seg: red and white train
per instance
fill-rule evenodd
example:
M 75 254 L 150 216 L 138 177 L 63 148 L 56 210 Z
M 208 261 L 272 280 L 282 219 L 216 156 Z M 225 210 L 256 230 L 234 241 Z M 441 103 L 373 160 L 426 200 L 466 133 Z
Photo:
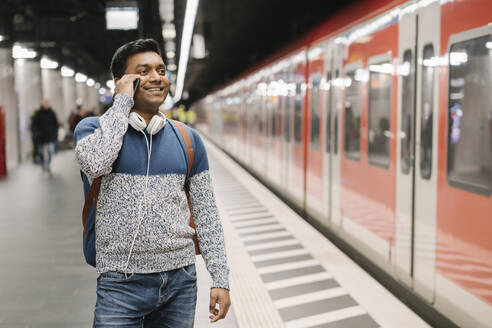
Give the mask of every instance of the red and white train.
M 458 325 L 464 327 L 492 327 L 492 0 L 424 0 L 418 1 L 372 0 L 360 2 L 338 13 L 283 51 L 221 89 L 193 105 L 199 115 L 200 129 L 279 192 L 361 253 L 376 265 Z

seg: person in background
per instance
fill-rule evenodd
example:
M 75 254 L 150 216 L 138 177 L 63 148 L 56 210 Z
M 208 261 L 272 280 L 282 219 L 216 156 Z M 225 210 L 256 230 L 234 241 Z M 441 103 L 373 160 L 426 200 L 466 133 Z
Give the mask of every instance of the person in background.
M 38 149 L 38 153 L 42 153 L 42 164 L 43 170 L 47 173 L 51 173 L 50 165 L 52 157 L 55 151 L 55 144 L 57 140 L 58 132 L 58 120 L 55 113 L 51 107 L 48 100 L 43 100 L 42 104 L 39 110 L 36 111 L 33 118 L 31 129 L 36 132 L 38 143 L 37 145 Z
M 187 124 L 192 127 L 194 127 L 196 122 L 196 114 L 194 110 L 190 109 L 187 112 Z
M 69 122 L 69 128 L 72 135 L 77 125 L 84 117 L 82 111 L 82 107 L 81 105 L 77 105 L 75 112 L 72 112 L 68 120 Z
M 40 151 L 40 132 L 38 127 L 35 123 L 35 118 L 40 108 L 37 108 L 33 113 L 30 118 L 30 126 L 31 138 L 33 147 L 32 154 L 33 158 L 33 162 L 36 164 L 41 164 L 42 162 L 42 154 Z

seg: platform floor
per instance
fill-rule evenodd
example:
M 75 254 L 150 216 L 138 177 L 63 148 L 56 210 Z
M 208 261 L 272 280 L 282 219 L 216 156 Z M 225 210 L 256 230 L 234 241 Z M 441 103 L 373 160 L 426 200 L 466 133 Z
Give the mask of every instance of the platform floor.
M 217 201 L 223 222 L 231 274 L 231 295 L 233 304 L 227 319 L 215 324 L 208 323 L 208 298 L 210 278 L 200 257 L 197 262 L 199 294 L 195 326 L 225 328 L 239 327 L 264 328 L 285 327 L 289 328 L 314 327 L 363 328 L 384 327 L 415 328 L 429 326 L 335 247 L 323 236 L 304 221 L 235 163 L 210 143 L 206 142 Z M 7 178 L 0 181 L 0 327 L 90 327 L 95 299 L 96 272 L 84 262 L 81 246 L 81 226 L 80 215 L 83 202 L 82 189 L 78 169 L 71 151 L 58 153 L 52 164 L 53 177 L 44 176 L 39 166 L 27 163 L 12 171 Z

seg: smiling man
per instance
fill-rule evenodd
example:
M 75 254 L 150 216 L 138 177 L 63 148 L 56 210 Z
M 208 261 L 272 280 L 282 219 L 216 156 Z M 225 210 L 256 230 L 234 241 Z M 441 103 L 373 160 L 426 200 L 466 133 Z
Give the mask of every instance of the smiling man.
M 222 226 L 217 211 L 209 173 L 208 160 L 204 146 L 198 134 L 190 128 L 186 127 L 193 146 L 195 156 L 189 177 L 186 157 L 183 151 L 183 144 L 175 125 L 158 111 L 168 94 L 169 82 L 159 46 L 153 39 L 131 41 L 116 50 L 111 63 L 111 69 L 116 86 L 113 106 L 101 117 L 86 118 L 79 123 L 74 132 L 76 158 L 80 165 L 86 198 L 91 183 L 101 177 L 96 211 L 89 214 L 95 224 L 87 226 L 84 247 L 87 263 L 95 265 L 99 276 L 97 280 L 97 298 L 94 314 L 94 327 L 193 327 L 197 293 L 195 264 L 194 229 L 189 226 L 189 211 L 184 185 L 188 176 L 191 209 L 195 223 L 199 246 L 213 282 L 210 293 L 210 318 L 212 322 L 224 318 L 230 306 L 228 272 Z M 95 255 L 86 249 L 91 242 L 95 245 Z M 138 78 L 139 84 L 134 95 L 134 83 Z

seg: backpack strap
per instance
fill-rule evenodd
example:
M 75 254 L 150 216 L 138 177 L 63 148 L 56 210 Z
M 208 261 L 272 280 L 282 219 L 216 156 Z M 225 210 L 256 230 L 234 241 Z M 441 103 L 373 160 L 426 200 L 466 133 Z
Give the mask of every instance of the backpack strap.
M 96 215 L 98 195 L 99 195 L 100 188 L 102 177 L 99 177 L 93 180 L 93 181 L 86 197 L 83 209 L 82 220 L 84 231 L 84 237 L 87 238 L 87 232 L 86 228 L 87 220 L 93 203 L 94 205 L 94 215 Z
M 179 132 L 183 138 L 188 156 L 188 167 L 187 174 L 184 187 L 187 198 L 188 204 L 190 211 L 190 227 L 195 230 L 195 234 L 193 235 L 193 239 L 195 247 L 195 254 L 197 255 L 201 254 L 198 242 L 193 216 L 191 212 L 190 189 L 190 177 L 193 164 L 194 160 L 194 152 L 191 141 L 190 137 L 186 129 L 182 123 L 178 121 L 172 120 L 172 121 L 178 129 Z
M 193 149 L 190 137 L 186 129 L 182 123 L 178 121 L 172 120 L 174 124 L 175 124 L 183 139 L 185 144 L 187 153 L 188 155 L 188 169 L 186 178 L 185 183 L 185 190 L 189 191 L 189 180 L 194 160 L 194 149 Z

